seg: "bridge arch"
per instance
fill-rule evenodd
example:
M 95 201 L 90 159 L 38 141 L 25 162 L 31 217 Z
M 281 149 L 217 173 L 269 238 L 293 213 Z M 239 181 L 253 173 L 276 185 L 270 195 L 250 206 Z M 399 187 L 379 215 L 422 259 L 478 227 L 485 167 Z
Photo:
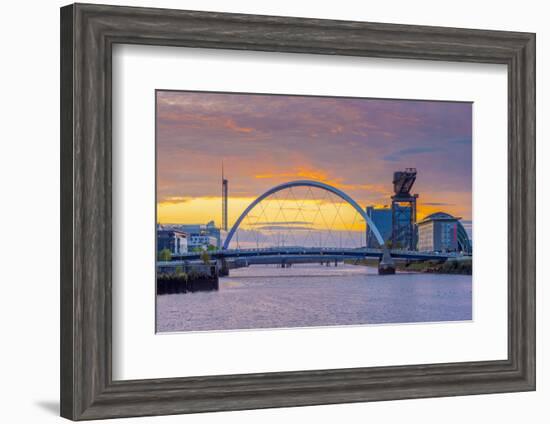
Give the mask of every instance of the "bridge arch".
M 344 192 L 335 187 L 321 182 L 310 180 L 297 180 L 284 183 L 273 187 L 258 197 L 244 210 L 230 230 L 224 242 L 223 249 L 228 249 L 230 243 L 232 238 L 243 220 L 254 207 L 263 200 L 273 194 L 279 191 L 294 187 L 312 187 L 322 189 L 332 193 L 338 196 L 352 206 L 363 218 L 367 223 L 370 229 L 373 233 L 377 241 L 382 248 L 384 245 L 384 241 L 379 231 L 370 217 L 366 213 L 357 203 L 357 202 Z

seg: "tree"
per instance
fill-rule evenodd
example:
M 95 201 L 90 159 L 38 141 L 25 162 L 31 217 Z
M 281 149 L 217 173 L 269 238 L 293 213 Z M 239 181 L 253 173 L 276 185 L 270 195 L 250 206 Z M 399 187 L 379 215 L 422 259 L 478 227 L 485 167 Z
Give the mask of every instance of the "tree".
M 172 257 L 172 253 L 171 252 L 169 249 L 165 248 L 166 249 L 161 250 L 158 255 L 160 261 L 170 261 Z
M 200 257 L 204 264 L 209 265 L 210 263 L 210 256 L 208 252 L 209 251 L 203 251 L 200 256 Z

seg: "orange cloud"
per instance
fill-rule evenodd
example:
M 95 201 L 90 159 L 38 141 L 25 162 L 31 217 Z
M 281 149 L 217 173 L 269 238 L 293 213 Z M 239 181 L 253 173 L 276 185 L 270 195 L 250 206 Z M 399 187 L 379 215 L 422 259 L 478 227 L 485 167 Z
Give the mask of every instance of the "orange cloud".
M 250 133 L 254 131 L 254 128 L 238 125 L 233 118 L 224 118 L 223 116 L 207 115 L 199 113 L 191 113 L 172 111 L 162 111 L 162 120 L 166 122 L 170 122 L 171 127 L 182 128 L 197 129 L 204 128 L 204 125 L 216 128 L 222 128 L 241 133 Z
M 231 119 L 226 119 L 224 123 L 224 127 L 231 130 L 238 132 L 247 133 L 253 132 L 253 128 L 247 127 L 243 127 L 239 126 Z
M 383 184 L 348 184 L 343 182 L 343 178 L 330 178 L 328 174 L 320 170 L 316 170 L 311 168 L 299 168 L 292 172 L 256 174 L 254 177 L 258 179 L 280 179 L 284 178 L 291 179 L 307 179 L 321 182 L 343 190 L 363 190 L 371 192 L 375 192 L 381 194 L 390 194 L 391 187 Z
M 253 176 L 258 179 L 271 179 L 292 178 L 296 178 L 309 179 L 318 181 L 327 182 L 328 178 L 327 174 L 322 171 L 304 168 L 298 168 L 297 170 L 289 172 L 256 174 L 258 175 Z
M 166 204 L 178 204 L 187 202 L 191 200 L 191 198 L 190 197 L 176 196 L 170 196 L 162 199 L 159 203 Z

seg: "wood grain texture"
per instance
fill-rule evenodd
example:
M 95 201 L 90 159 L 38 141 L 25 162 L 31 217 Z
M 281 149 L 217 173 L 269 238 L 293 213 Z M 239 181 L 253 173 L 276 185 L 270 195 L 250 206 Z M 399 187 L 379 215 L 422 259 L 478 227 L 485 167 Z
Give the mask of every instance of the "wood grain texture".
M 73 165 L 72 161 L 73 153 L 73 83 L 73 30 L 72 7 L 61 8 L 61 26 L 60 37 L 61 41 L 60 62 L 61 78 L 60 85 L 61 89 L 60 98 L 60 130 L 61 138 L 60 153 L 61 157 L 60 168 L 60 186 L 61 190 L 60 201 L 60 265 L 61 285 L 60 289 L 61 303 L 60 320 L 61 324 L 60 343 L 60 404 L 61 414 L 66 417 L 75 415 L 73 407 L 76 400 L 73 391 L 75 387 L 73 370 L 74 360 L 74 331 L 73 308 L 74 304 L 73 269 L 74 262 L 72 253 L 73 245 Z
M 535 34 L 523 33 L 280 17 L 76 4 L 61 9 L 61 415 L 73 420 L 278 407 L 535 390 Z M 141 44 L 413 59 L 507 64 L 509 73 L 509 259 L 509 359 L 493 361 L 198 377 L 125 381 L 111 380 L 111 277 L 112 221 L 111 68 L 112 46 L 116 43 Z

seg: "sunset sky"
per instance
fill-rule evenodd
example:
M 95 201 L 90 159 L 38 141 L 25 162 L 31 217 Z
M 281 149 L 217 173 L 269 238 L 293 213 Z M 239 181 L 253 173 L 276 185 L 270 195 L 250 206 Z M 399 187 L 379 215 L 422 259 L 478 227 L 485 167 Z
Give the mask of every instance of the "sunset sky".
M 467 227 L 471 219 L 472 161 L 472 103 L 269 95 L 157 91 L 157 205 L 158 221 L 162 223 L 205 223 L 212 220 L 221 226 L 221 168 L 223 159 L 225 175 L 229 182 L 229 222 L 230 226 L 252 200 L 275 185 L 292 180 L 308 179 L 325 182 L 343 190 L 362 206 L 390 204 L 393 172 L 409 167 L 417 168 L 418 174 L 413 191 L 418 194 L 418 217 L 441 210 L 463 218 Z M 316 202 L 311 193 L 298 191 L 293 195 L 301 197 L 302 203 Z

